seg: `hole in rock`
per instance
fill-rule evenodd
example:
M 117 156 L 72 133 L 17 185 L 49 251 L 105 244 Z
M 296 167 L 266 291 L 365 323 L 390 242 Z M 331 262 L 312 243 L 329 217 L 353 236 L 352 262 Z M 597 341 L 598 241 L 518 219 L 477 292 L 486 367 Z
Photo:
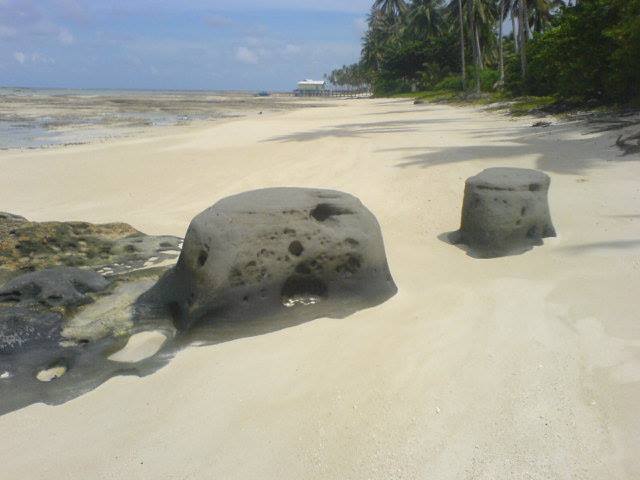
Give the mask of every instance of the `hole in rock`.
M 310 213 L 311 216 L 319 222 L 323 222 L 333 216 L 351 214 L 354 213 L 346 209 L 341 208 L 335 205 L 327 203 L 321 203 L 316 206 Z
M 205 250 L 201 250 L 198 257 L 198 264 L 201 268 L 202 267 L 206 264 L 208 258 L 208 254 Z
M 296 240 L 296 241 L 291 242 L 288 249 L 291 254 L 295 256 L 299 256 L 303 253 L 304 249 L 304 248 L 301 242 Z
M 322 281 L 312 276 L 292 275 L 285 282 L 281 290 L 281 296 L 282 304 L 286 307 L 293 307 L 297 305 L 312 305 L 317 303 L 327 296 L 327 287 Z

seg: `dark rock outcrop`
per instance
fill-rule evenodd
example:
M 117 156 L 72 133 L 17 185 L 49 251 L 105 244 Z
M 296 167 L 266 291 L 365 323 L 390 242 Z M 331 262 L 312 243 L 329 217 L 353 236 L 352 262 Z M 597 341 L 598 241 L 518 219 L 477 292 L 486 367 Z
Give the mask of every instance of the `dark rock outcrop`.
M 23 307 L 0 307 L 0 355 L 8 355 L 37 349 L 48 348 L 52 345 L 56 345 L 61 340 L 62 320 L 62 315 L 54 312 L 36 311 Z
M 196 217 L 190 225 L 178 264 L 157 286 L 155 294 L 167 304 L 179 329 L 186 329 L 198 320 L 223 316 L 262 314 L 305 306 L 304 313 L 314 317 L 336 315 L 350 304 L 362 309 L 362 303 L 375 304 L 392 296 L 397 291 L 387 264 L 380 228 L 374 216 L 353 196 L 336 191 L 292 188 L 276 188 L 253 191 L 224 199 Z
M 109 286 L 109 282 L 102 276 L 92 271 L 68 267 L 58 267 L 29 273 L 16 277 L 0 288 L 0 303 L 12 302 L 27 305 L 41 304 L 50 307 L 74 307 L 91 303 L 92 299 L 87 293 L 95 293 L 103 291 Z
M 550 184 L 550 177 L 537 170 L 513 168 L 489 168 L 466 181 L 462 215 L 461 228 L 453 237 L 454 242 L 468 245 L 470 255 L 482 258 L 490 258 L 521 253 L 543 243 L 542 238 L 554 237 L 556 233 L 551 220 L 547 196 Z

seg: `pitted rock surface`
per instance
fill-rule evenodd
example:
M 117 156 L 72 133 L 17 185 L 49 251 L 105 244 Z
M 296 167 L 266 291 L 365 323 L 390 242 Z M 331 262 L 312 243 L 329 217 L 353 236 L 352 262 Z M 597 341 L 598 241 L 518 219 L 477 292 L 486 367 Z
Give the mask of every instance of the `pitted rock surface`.
M 489 168 L 466 181 L 462 215 L 461 228 L 455 239 L 460 243 L 468 245 L 473 256 L 488 258 L 521 253 L 543 243 L 541 239 L 556 236 L 549 209 L 548 198 L 550 179 L 548 175 L 536 170 L 513 168 Z
M 165 298 L 179 328 L 185 329 L 198 320 L 240 311 L 255 312 L 315 306 L 313 315 L 330 315 L 340 302 L 347 302 L 351 299 L 388 298 L 397 292 L 388 268 L 380 227 L 373 214 L 356 198 L 345 193 L 327 190 L 288 188 L 278 188 L 252 191 L 224 199 L 196 217 L 189 227 L 178 264 L 159 284 L 160 296 Z

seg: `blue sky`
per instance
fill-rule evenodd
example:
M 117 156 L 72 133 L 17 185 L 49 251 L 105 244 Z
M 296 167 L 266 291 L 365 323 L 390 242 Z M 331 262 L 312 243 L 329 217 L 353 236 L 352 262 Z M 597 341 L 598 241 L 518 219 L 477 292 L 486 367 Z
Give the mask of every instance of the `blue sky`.
M 366 16 L 371 0 L 86 0 L 0 0 L 0 86 L 64 87 L 75 88 L 114 88 L 291 90 L 299 78 L 320 78 L 331 69 L 357 60 Z

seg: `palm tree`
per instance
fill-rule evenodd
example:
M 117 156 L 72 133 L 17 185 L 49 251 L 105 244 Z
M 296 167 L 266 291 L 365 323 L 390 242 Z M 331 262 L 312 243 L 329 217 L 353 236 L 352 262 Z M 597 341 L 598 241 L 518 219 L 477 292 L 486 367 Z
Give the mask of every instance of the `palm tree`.
M 431 33 L 437 33 L 441 31 L 443 27 L 442 10 L 442 0 L 413 0 L 407 12 L 407 17 L 408 25 L 412 31 L 418 34 L 423 35 Z
M 493 40 L 494 34 L 486 35 L 487 31 L 492 32 L 495 24 L 495 18 L 496 14 L 495 9 L 496 5 L 494 0 L 465 0 L 467 8 L 467 20 L 473 48 L 472 49 L 474 59 L 476 75 L 476 93 L 480 94 L 480 73 L 484 68 L 483 49 L 482 45 L 488 41 Z
M 462 77 L 463 90 L 466 90 L 466 67 L 465 54 L 464 31 L 464 21 L 462 4 L 462 0 L 458 0 L 458 5 L 460 36 L 461 59 Z
M 500 84 L 503 85 L 505 79 L 504 60 L 503 43 L 504 45 L 503 36 L 503 25 L 505 18 L 505 14 L 506 0 L 499 0 L 500 11 L 498 20 L 499 24 L 499 57 L 500 79 Z
M 528 10 L 530 18 L 529 22 L 534 31 L 539 32 L 544 32 L 551 22 L 554 10 L 560 8 L 563 4 L 562 0 L 529 0 Z
M 463 30 L 466 22 L 468 33 L 468 37 L 471 43 L 476 76 L 476 92 L 480 94 L 480 72 L 484 67 L 483 46 L 491 45 L 495 40 L 495 34 L 494 32 L 496 12 L 496 0 L 459 0 L 456 2 L 451 2 L 448 6 L 448 11 L 451 16 L 456 15 L 460 18 L 461 42 L 461 55 L 463 54 L 464 36 Z
M 375 0 L 373 5 L 373 9 L 378 12 L 380 12 L 387 16 L 394 17 L 396 18 L 405 13 L 407 9 L 407 3 L 403 0 Z
M 526 43 L 528 38 L 527 27 L 526 0 L 518 0 L 518 12 L 519 34 L 520 51 L 521 61 L 521 72 L 523 80 L 526 76 L 527 70 Z
M 526 74 L 527 68 L 527 59 L 525 49 L 527 41 L 533 36 L 533 31 L 544 31 L 551 21 L 553 10 L 560 7 L 563 3 L 562 0 L 505 0 L 507 4 L 506 8 L 509 12 L 512 20 L 514 40 L 515 41 L 516 51 L 520 53 L 521 61 L 521 68 L 523 79 Z M 516 17 L 517 19 L 517 32 L 516 29 Z
M 363 38 L 363 42 L 362 57 L 365 64 L 370 68 L 379 71 L 382 54 L 382 50 L 397 29 L 396 20 L 393 18 L 373 8 L 368 18 L 368 28 Z

